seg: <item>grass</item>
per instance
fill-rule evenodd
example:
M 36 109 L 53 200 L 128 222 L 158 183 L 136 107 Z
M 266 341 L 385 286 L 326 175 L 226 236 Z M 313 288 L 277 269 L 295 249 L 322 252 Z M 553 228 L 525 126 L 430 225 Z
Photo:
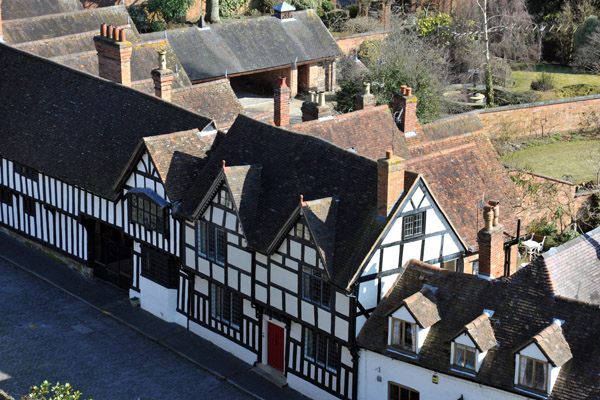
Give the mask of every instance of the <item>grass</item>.
M 557 88 L 573 85 L 582 84 L 596 85 L 600 87 L 600 75 L 584 74 L 567 67 L 549 64 L 536 64 L 534 65 L 518 64 L 513 72 L 513 78 L 515 82 L 515 86 L 511 90 L 518 92 L 522 92 L 530 90 L 530 85 L 533 80 L 538 78 L 538 74 L 542 72 L 548 72 L 553 74 L 557 81 Z
M 509 155 L 502 158 L 504 162 L 514 167 L 529 170 L 536 173 L 561 179 L 568 175 L 574 183 L 580 183 L 596 179 L 595 169 L 591 160 L 595 158 L 597 167 L 600 153 L 600 140 L 577 140 L 579 141 L 562 142 L 533 146 L 525 149 L 516 151 Z

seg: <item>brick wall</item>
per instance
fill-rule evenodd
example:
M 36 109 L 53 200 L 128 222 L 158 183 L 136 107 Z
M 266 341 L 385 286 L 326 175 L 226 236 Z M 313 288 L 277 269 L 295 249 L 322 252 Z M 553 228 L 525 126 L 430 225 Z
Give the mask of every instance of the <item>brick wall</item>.
M 342 38 L 336 39 L 336 43 L 337 43 L 341 51 L 344 56 L 353 56 L 363 42 L 367 40 L 382 40 L 386 38 L 389 34 L 388 32 L 379 32 L 375 33 L 371 32 L 366 33 L 358 34 Z
M 495 278 L 503 277 L 504 273 L 504 266 L 505 258 L 503 228 L 501 225 L 496 225 L 490 232 L 483 229 L 478 233 L 479 255 L 479 273 L 485 275 Z
M 470 112 L 478 115 L 485 129 L 492 138 L 504 136 L 515 137 L 520 136 L 545 135 L 553 133 L 567 132 L 580 129 L 583 114 L 595 111 L 600 117 L 600 95 L 588 96 L 511 106 L 501 107 Z

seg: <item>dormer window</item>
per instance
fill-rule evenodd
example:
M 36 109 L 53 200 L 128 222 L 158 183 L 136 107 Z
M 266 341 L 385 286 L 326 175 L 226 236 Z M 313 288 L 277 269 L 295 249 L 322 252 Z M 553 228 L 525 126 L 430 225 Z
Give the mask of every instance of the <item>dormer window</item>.
M 474 347 L 463 345 L 464 344 L 455 343 L 454 356 L 454 365 L 463 368 L 470 370 L 475 370 L 476 362 L 476 350 Z
M 166 208 L 168 204 L 156 193 L 148 189 L 133 189 L 128 192 L 129 200 L 129 213 L 130 221 L 143 226 L 150 230 L 163 234 L 166 232 Z
M 399 348 L 403 350 L 411 352 L 415 352 L 415 348 L 416 326 L 414 323 L 407 322 L 396 318 L 392 318 L 392 326 L 391 345 Z
M 532 358 L 524 356 L 520 356 L 519 368 L 519 384 L 522 386 L 543 392 L 547 392 L 548 363 Z

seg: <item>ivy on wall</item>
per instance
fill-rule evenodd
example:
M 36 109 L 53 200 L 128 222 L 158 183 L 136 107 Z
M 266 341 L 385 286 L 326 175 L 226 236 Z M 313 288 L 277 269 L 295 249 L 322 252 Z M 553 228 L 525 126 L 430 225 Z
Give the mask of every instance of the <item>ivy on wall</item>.
M 219 10 L 221 17 L 225 17 L 225 18 L 233 16 L 237 14 L 239 9 L 247 5 L 250 2 L 247 0 L 219 0 Z

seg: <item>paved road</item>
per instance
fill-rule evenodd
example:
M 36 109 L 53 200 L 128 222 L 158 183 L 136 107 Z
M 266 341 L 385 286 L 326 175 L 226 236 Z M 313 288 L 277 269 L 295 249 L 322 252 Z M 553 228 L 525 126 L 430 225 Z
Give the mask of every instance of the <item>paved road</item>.
M 17 399 L 28 392 L 29 386 L 41 383 L 45 378 L 51 382 L 69 382 L 84 394 L 84 399 L 93 398 L 97 400 L 127 400 L 146 399 L 150 400 L 244 399 L 249 397 L 234 387 L 218 379 L 96 310 L 22 270 L 0 261 L 0 387 Z

